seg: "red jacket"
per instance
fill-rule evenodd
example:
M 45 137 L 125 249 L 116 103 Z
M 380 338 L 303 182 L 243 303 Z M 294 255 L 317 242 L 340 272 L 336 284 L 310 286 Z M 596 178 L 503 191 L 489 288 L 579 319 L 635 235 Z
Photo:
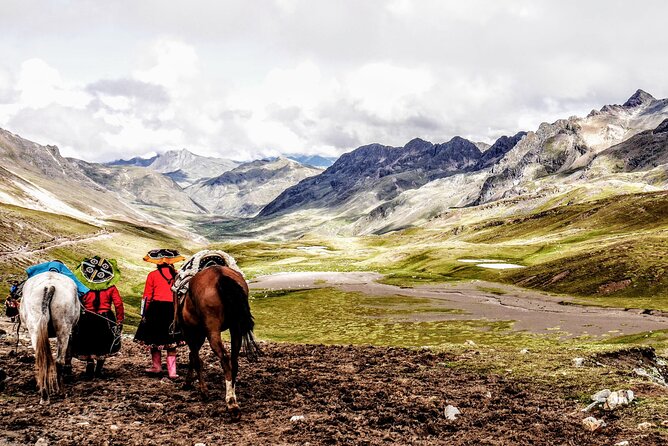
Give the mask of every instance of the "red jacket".
M 147 303 L 154 301 L 173 302 L 173 295 L 171 287 L 174 282 L 174 278 L 169 268 L 161 268 L 155 270 L 148 274 L 143 295 L 143 296 Z
M 122 299 L 116 287 L 112 286 L 104 290 L 98 291 L 91 290 L 82 297 L 82 302 L 86 310 L 88 310 L 100 314 L 111 310 L 112 302 L 114 307 L 117 321 L 122 322 L 124 318 L 124 308 Z M 97 295 L 99 292 L 99 301 Z

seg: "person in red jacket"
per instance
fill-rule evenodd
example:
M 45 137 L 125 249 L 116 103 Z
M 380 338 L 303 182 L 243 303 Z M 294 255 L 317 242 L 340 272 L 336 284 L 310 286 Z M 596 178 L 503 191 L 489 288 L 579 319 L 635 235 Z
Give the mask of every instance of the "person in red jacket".
M 117 267 L 115 260 L 97 256 L 83 260 L 74 273 L 90 290 L 80 298 L 85 310 L 80 319 L 72 340 L 72 354 L 79 359 L 86 362 L 86 378 L 102 377 L 103 366 L 107 357 L 115 354 L 120 350 L 122 326 L 124 318 L 124 308 L 123 301 L 118 290 L 115 285 L 120 278 L 120 272 Z
M 161 356 L 161 350 L 167 350 L 166 360 L 169 379 L 177 378 L 176 367 L 176 347 L 185 344 L 181 336 L 175 334 L 172 325 L 174 318 L 174 308 L 172 287 L 176 274 L 173 264 L 185 259 L 176 250 L 164 249 L 150 251 L 144 258 L 145 261 L 156 264 L 158 268 L 150 273 L 146 280 L 142 303 L 142 318 L 133 340 L 150 348 L 153 366 L 145 370 L 149 373 L 156 374 L 162 373 Z

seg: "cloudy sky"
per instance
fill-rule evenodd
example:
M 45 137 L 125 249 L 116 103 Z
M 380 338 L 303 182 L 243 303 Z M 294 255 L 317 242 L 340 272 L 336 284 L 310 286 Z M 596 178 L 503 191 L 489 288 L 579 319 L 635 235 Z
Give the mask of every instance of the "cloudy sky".
M 668 35 L 665 31 L 668 3 L 664 1 L 408 0 L 313 0 L 177 1 L 155 0 L 65 1 L 1 0 L 0 11 L 0 127 L 40 143 L 58 145 L 63 153 L 95 162 L 184 148 L 198 153 L 242 160 L 291 153 L 336 155 L 373 141 L 398 146 L 417 136 L 439 143 L 458 135 L 487 143 L 502 135 L 535 129 L 540 122 L 585 113 L 606 103 L 622 103 L 639 87 L 660 98 L 668 96 Z

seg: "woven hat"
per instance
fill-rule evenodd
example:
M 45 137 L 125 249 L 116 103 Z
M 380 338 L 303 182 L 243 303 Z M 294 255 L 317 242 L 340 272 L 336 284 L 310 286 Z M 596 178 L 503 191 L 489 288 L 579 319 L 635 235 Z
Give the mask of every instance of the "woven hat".
M 143 260 L 150 263 L 159 264 L 173 264 L 185 260 L 185 257 L 179 254 L 177 250 L 171 249 L 156 249 L 150 251 L 144 256 Z
M 79 280 L 92 290 L 102 290 L 110 287 L 118 282 L 121 276 L 120 271 L 115 260 L 103 258 L 99 256 L 83 259 L 79 266 L 75 269 L 74 273 Z

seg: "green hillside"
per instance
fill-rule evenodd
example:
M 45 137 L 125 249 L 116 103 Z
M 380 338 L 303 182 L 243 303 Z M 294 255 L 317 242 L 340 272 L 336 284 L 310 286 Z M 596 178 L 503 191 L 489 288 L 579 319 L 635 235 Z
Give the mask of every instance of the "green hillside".
M 661 309 L 668 309 L 662 298 L 668 293 L 668 278 L 665 266 L 668 254 L 668 192 L 652 193 L 623 195 L 585 202 L 576 202 L 547 209 L 543 208 L 508 218 L 479 218 L 483 214 L 479 208 L 456 210 L 461 214 L 457 221 L 471 223 L 453 225 L 447 215 L 432 221 L 429 225 L 377 236 L 326 239 L 313 236 L 287 242 L 267 242 L 255 241 L 220 243 L 214 246 L 233 252 L 249 276 L 285 271 L 339 271 L 372 270 L 386 274 L 385 282 L 406 287 L 425 283 L 477 279 L 507 283 L 557 293 L 571 294 L 600 305 Z M 475 263 L 462 263 L 461 259 L 486 259 L 523 265 L 521 269 L 496 270 L 479 268 Z M 327 248 L 317 253 L 309 252 L 308 246 L 322 246 Z M 569 203 L 569 198 L 565 196 L 554 202 Z
M 69 217 L 2 204 L 0 206 L 0 295 L 7 296 L 10 280 L 22 280 L 26 277 L 24 271 L 27 266 L 52 259 L 59 259 L 72 269 L 76 267 L 83 258 L 94 255 L 117 259 L 123 277 L 117 286 L 127 306 L 128 324 L 133 325 L 138 317 L 138 310 L 145 277 L 155 267 L 141 260 L 148 250 L 163 247 L 175 248 L 187 254 L 197 250 L 198 246 L 192 242 L 177 238 L 167 232 L 167 228 L 120 221 L 108 221 L 97 224 L 86 223 Z

